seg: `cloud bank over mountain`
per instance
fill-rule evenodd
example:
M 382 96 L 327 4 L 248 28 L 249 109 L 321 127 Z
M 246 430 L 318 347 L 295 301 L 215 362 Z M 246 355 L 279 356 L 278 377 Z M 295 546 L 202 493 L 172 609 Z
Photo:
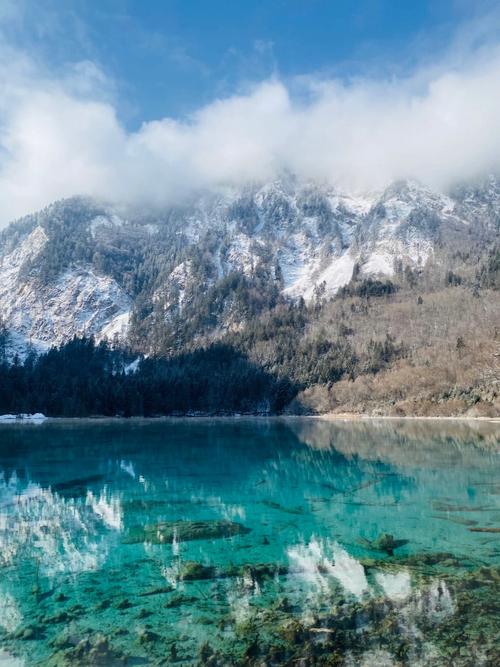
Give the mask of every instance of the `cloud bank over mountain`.
M 256 83 L 226 98 L 216 100 L 184 119 L 161 118 L 129 132 L 119 118 L 119 105 L 113 93 L 114 85 L 94 62 L 81 62 L 55 74 L 12 47 L 0 48 L 0 85 L 3 92 L 0 102 L 0 225 L 67 195 L 86 194 L 132 205 L 163 206 L 177 201 L 195 190 L 271 179 L 286 170 L 302 178 L 331 182 L 347 189 L 366 190 L 382 187 L 395 179 L 414 178 L 438 189 L 447 189 L 455 183 L 500 171 L 500 46 L 491 39 L 477 47 L 472 38 L 464 45 L 458 42 L 442 62 L 428 62 L 405 76 L 390 78 L 360 78 L 349 81 L 318 76 L 301 77 L 289 82 L 276 78 Z

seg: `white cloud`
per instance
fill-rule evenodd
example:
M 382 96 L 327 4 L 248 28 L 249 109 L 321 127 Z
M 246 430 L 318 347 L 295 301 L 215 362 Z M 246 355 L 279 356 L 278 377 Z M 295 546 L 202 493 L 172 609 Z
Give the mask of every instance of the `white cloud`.
M 128 204 L 166 205 L 194 190 L 271 179 L 286 170 L 305 178 L 332 182 L 346 188 L 369 189 L 381 187 L 394 179 L 412 177 L 444 190 L 455 182 L 500 170 L 500 47 L 492 42 L 479 48 L 476 39 L 465 39 L 463 34 L 443 60 L 416 69 L 411 76 L 383 80 L 362 78 L 349 82 L 308 76 L 293 82 L 294 93 L 278 78 L 261 82 L 245 92 L 214 101 L 183 121 L 167 118 L 143 124 L 136 132 L 128 132 L 119 121 L 110 92 L 111 84 L 96 65 L 90 62 L 79 63 L 55 77 L 24 55 L 4 46 L 0 53 L 0 86 L 3 92 L 0 102 L 0 220 L 2 224 L 57 199 L 75 194 L 88 194 Z

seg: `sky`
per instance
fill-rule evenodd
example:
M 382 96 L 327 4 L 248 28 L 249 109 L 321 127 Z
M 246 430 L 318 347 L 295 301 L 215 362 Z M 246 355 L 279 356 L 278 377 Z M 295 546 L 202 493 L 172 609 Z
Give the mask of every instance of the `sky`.
M 62 197 L 85 194 L 132 206 L 160 207 L 174 203 L 196 191 L 269 180 L 285 172 L 350 190 L 378 189 L 399 178 L 414 178 L 443 191 L 460 181 L 478 178 L 500 169 L 500 3 L 487 0 L 396 0 L 245 0 L 0 0 L 0 225 Z

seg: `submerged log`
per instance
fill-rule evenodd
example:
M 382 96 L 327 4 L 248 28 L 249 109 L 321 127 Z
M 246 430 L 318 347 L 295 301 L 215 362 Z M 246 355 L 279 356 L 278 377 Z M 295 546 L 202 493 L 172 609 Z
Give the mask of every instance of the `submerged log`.
M 480 506 L 456 505 L 440 501 L 433 501 L 432 504 L 433 509 L 440 512 L 486 512 L 493 511 L 497 508 L 489 506 Z
M 490 533 L 500 533 L 500 528 L 498 527 L 474 527 L 467 529 L 471 532 Z
M 125 544 L 134 544 L 146 542 L 154 544 L 166 544 L 171 543 L 175 540 L 182 541 L 204 540 L 225 538 L 249 533 L 250 529 L 238 523 L 225 520 L 216 520 L 212 521 L 178 521 L 160 522 L 156 524 L 148 524 L 144 526 L 135 526 L 130 529 L 127 536 L 121 541 Z
M 105 475 L 99 474 L 68 480 L 62 482 L 56 483 L 51 485 L 52 490 L 58 492 L 66 491 L 71 489 L 85 486 L 99 482 L 103 481 L 105 479 Z

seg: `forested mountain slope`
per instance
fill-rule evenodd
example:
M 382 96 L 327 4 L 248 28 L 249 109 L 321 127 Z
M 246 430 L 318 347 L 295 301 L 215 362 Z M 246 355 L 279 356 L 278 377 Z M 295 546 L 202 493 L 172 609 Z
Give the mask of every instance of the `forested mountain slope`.
M 500 184 L 493 176 L 480 184 L 460 187 L 445 195 L 412 182 L 396 182 L 383 192 L 358 195 L 288 178 L 269 184 L 215 193 L 204 193 L 181 206 L 146 214 L 78 197 L 56 203 L 9 226 L 0 236 L 0 309 L 3 331 L 1 339 L 6 374 L 17 352 L 21 361 L 30 350 L 38 353 L 81 336 L 108 342 L 112 348 L 98 354 L 121 356 L 118 368 L 107 363 L 95 375 L 124 376 L 124 384 L 131 387 L 134 371 L 145 372 L 140 363 L 129 365 L 143 355 L 162 359 L 163 393 L 170 373 L 186 373 L 187 383 L 197 384 L 191 362 L 208 374 L 223 349 L 230 374 L 241 362 L 262 392 L 250 400 L 224 405 L 223 393 L 214 392 L 210 400 L 201 403 L 191 392 L 182 404 L 153 402 L 148 408 L 129 398 L 126 406 L 111 402 L 107 407 L 49 408 L 48 412 L 163 413 L 194 410 L 209 411 L 346 410 L 391 413 L 495 413 L 498 409 L 498 362 L 500 322 L 499 275 Z

